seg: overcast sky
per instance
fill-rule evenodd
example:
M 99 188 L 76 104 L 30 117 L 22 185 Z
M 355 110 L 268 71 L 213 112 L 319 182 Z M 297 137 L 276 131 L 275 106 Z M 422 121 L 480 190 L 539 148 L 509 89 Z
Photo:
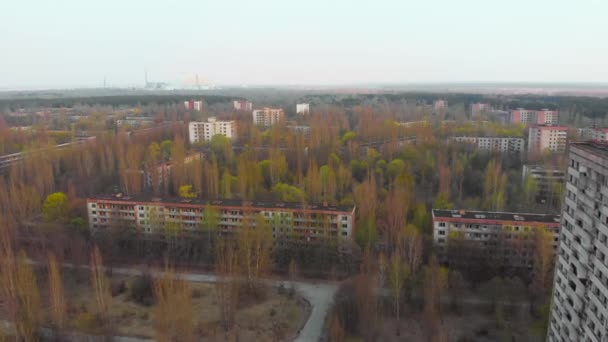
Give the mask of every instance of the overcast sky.
M 0 7 L 0 88 L 101 86 L 105 77 L 109 86 L 143 85 L 145 68 L 151 81 L 169 81 L 177 85 L 193 80 L 196 74 L 216 84 L 333 84 L 380 82 L 526 81 L 535 82 L 608 82 L 608 0 L 323 0 L 170 0 L 163 1 L 109 0 L 2 0 Z

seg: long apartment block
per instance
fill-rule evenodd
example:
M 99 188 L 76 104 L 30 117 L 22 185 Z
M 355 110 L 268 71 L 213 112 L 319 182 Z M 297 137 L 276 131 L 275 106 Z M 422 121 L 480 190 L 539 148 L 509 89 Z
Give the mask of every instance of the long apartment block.
M 555 215 L 458 210 L 444 210 L 432 209 L 434 244 L 442 261 L 446 263 L 464 265 L 468 263 L 492 262 L 495 266 L 532 268 L 534 249 L 534 230 L 541 229 L 550 234 L 552 243 L 555 249 L 557 248 L 559 232 L 560 217 Z
M 307 243 L 328 238 L 334 238 L 345 243 L 354 241 L 355 226 L 355 206 L 335 206 L 319 204 L 307 204 L 288 202 L 272 202 L 232 200 L 187 200 L 176 198 L 169 199 L 138 197 L 130 197 L 119 195 L 101 196 L 87 199 L 87 207 L 90 227 L 94 233 L 116 225 L 136 229 L 144 233 L 161 233 L 168 227 L 181 229 L 193 232 L 200 231 L 204 228 L 206 215 L 211 218 L 211 209 L 217 220 L 217 231 L 221 234 L 229 234 L 246 225 L 255 225 L 256 217 L 260 215 L 265 218 L 272 227 L 274 237 L 278 239 Z
M 573 341 L 590 342 L 608 341 L 608 147 L 607 143 L 591 142 L 570 143 L 569 152 L 569 162 L 559 248 L 555 270 L 549 328 L 547 340 L 551 342 Z
M 479 150 L 490 151 L 494 151 L 504 153 L 520 153 L 524 151 L 525 147 L 525 143 L 523 138 L 509 137 L 488 137 L 466 136 L 457 136 L 448 138 L 448 142 L 470 144 L 476 146 Z

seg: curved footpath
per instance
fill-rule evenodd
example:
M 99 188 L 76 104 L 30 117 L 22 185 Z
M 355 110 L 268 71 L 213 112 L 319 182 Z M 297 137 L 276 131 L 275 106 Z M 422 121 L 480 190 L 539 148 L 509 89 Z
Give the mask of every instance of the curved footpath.
M 282 285 L 285 287 L 293 287 L 297 293 L 310 303 L 311 307 L 311 313 L 303 328 L 299 332 L 293 341 L 300 342 L 315 342 L 321 340 L 323 333 L 323 327 L 328 314 L 333 304 L 333 299 L 338 287 L 337 283 L 323 282 L 314 282 L 272 279 L 263 279 L 266 284 L 277 287 Z M 221 277 L 212 274 L 194 273 L 175 273 L 179 278 L 193 282 L 198 282 L 213 283 L 221 280 Z M 141 269 L 113 267 L 111 270 L 112 274 L 135 276 L 142 273 Z M 147 339 L 123 337 L 119 337 L 118 340 L 123 341 L 150 341 Z M 150 270 L 150 274 L 154 277 L 162 276 L 163 271 L 154 270 Z M 63 267 L 75 267 L 90 268 L 87 266 L 77 266 L 70 264 L 64 264 Z

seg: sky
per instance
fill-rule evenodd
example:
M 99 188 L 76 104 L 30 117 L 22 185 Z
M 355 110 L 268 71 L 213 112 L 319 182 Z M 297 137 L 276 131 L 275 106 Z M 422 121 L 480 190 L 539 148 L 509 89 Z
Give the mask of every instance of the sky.
M 146 69 L 149 81 L 166 81 L 178 86 L 192 84 L 196 76 L 217 85 L 328 85 L 382 83 L 501 82 L 608 82 L 608 0 L 365 0 L 164 0 L 3 0 L 0 6 L 0 89 L 87 87 L 102 86 L 105 78 L 107 86 L 142 86 Z

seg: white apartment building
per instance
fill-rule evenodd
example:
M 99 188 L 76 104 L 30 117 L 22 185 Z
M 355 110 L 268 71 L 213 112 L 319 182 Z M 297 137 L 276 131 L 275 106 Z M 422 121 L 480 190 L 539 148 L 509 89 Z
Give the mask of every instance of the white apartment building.
M 249 101 L 243 100 L 234 100 L 233 103 L 233 108 L 238 111 L 251 111 L 253 107 L 253 103 Z
M 555 270 L 550 318 L 547 341 L 552 342 L 602 342 L 608 340 L 608 144 L 593 142 L 579 142 L 570 144 L 569 153 L 569 164 L 559 246 Z
M 266 107 L 262 109 L 253 110 L 252 117 L 253 115 L 253 123 L 257 125 L 264 126 L 271 126 L 279 123 L 284 120 L 284 113 L 283 109 L 276 109 Z
M 567 144 L 567 136 L 569 128 L 565 126 L 539 125 L 534 125 L 529 127 L 528 148 L 528 153 L 541 153 L 546 150 L 553 152 L 565 152 Z
M 210 117 L 207 122 L 189 122 L 189 139 L 191 143 L 195 143 L 203 141 L 210 141 L 213 136 L 219 134 L 227 137 L 231 139 L 236 139 L 236 122 L 232 120 L 230 121 L 219 121 L 214 117 Z
M 299 114 L 308 114 L 310 111 L 310 107 L 308 103 L 302 103 L 296 105 L 296 113 Z
M 463 143 L 475 145 L 479 150 L 490 151 L 495 151 L 505 153 L 520 153 L 524 151 L 525 146 L 525 142 L 523 138 L 507 137 L 485 137 L 463 136 L 449 137 L 447 142 Z

